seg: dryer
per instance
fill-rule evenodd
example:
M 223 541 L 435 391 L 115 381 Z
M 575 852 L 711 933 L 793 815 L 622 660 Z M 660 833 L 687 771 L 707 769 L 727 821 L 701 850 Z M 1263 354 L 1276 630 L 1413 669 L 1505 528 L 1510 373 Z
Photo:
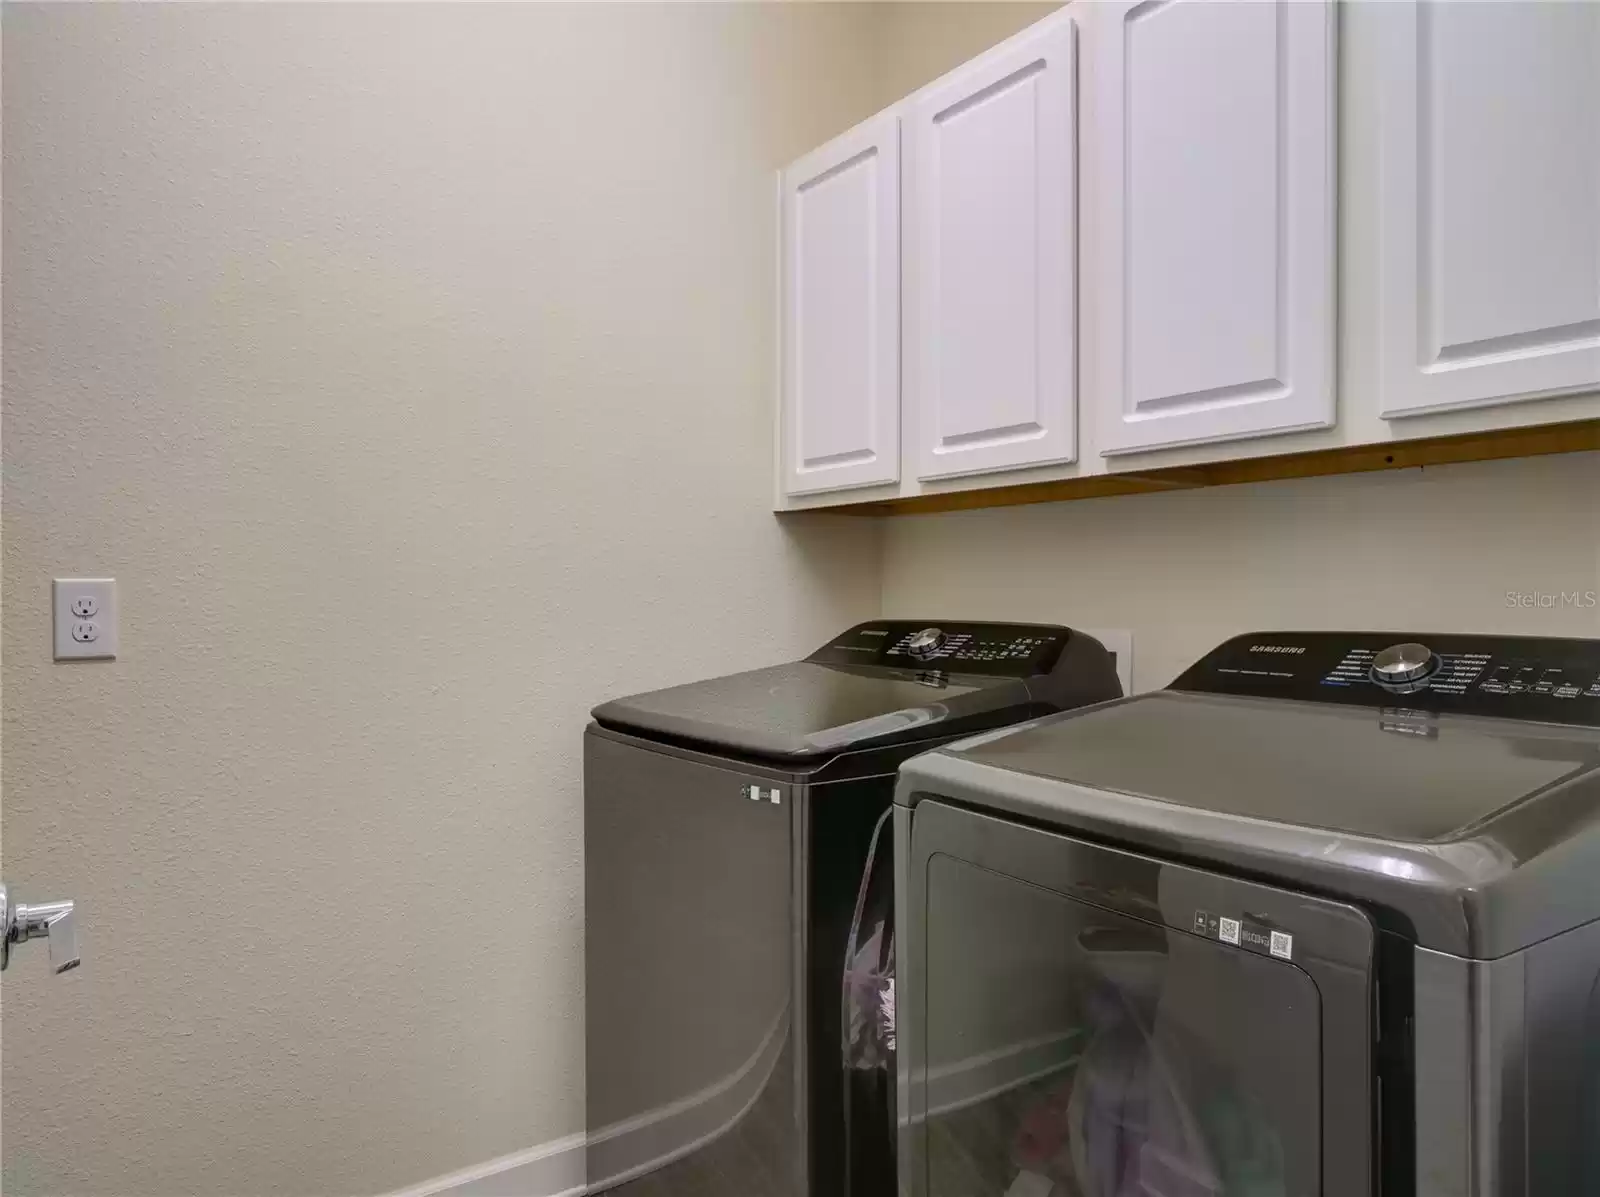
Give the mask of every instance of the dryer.
M 584 739 L 588 1189 L 660 1197 L 879 1197 L 893 1190 L 893 943 L 890 809 L 896 768 L 906 757 L 962 735 L 1121 695 L 1113 660 L 1097 639 L 1053 625 L 877 620 L 847 630 L 802 660 L 616 700 L 597 707 Z
M 899 999 L 900 1189 L 911 1197 L 1388 1197 L 1552 1197 L 1600 1192 L 1600 641 L 1354 632 L 1248 634 L 1222 644 L 1164 690 L 963 740 L 906 762 L 895 797 L 901 949 Z

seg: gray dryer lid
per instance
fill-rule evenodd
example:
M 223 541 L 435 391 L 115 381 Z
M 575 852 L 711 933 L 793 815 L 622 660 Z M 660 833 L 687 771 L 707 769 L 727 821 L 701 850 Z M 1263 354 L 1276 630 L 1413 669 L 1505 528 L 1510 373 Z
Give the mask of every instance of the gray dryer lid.
M 965 750 L 968 759 L 1010 770 L 1240 818 L 1423 845 L 1457 839 L 1510 806 L 1600 765 L 1600 733 L 1586 729 L 1463 717 L 1426 720 L 1391 711 L 1162 691 L 1000 737 Z
M 1600 916 L 1600 727 L 1517 717 L 1522 710 L 1590 712 L 1590 705 L 1495 689 L 1496 661 L 1507 651 L 1538 661 L 1537 677 L 1566 663 L 1564 676 L 1591 686 L 1594 642 L 1451 644 L 1446 660 L 1483 648 L 1470 680 L 1403 696 L 1348 684 L 1348 633 L 1240 637 L 1291 658 L 1240 671 L 1239 641 L 1220 647 L 1206 661 L 1227 666 L 1210 674 L 1199 664 L 1171 689 L 1048 718 L 952 744 L 904 765 L 895 801 L 908 806 L 929 798 L 1011 813 L 1038 824 L 1184 859 L 1241 868 L 1292 886 L 1366 903 L 1386 926 L 1432 948 L 1492 959 Z

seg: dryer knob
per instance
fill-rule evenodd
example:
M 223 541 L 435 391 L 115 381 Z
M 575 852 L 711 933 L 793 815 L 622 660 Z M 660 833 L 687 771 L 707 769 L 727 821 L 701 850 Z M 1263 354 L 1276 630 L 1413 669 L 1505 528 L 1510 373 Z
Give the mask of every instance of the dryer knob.
M 935 627 L 925 629 L 915 634 L 906 645 L 906 651 L 914 656 L 923 657 L 930 656 L 943 646 L 947 638 L 941 629 Z
M 1397 693 L 1409 693 L 1424 689 L 1441 664 L 1439 657 L 1425 645 L 1413 642 L 1390 646 L 1377 654 L 1371 668 L 1371 679 L 1379 685 Z

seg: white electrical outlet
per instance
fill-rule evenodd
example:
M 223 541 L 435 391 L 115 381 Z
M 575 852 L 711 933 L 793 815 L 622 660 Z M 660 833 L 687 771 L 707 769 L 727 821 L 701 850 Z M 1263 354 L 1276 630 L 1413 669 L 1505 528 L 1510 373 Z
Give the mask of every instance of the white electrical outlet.
M 54 579 L 53 587 L 54 656 L 56 660 L 115 659 L 118 648 L 118 628 L 115 579 L 106 578 L 91 579 Z

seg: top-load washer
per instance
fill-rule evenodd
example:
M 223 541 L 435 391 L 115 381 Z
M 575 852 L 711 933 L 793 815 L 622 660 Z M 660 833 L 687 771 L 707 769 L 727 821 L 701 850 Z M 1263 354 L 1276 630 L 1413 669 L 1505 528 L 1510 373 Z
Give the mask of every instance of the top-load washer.
M 1274 632 L 1238 637 L 1213 650 L 1167 689 L 948 745 L 905 764 L 895 805 L 900 931 L 901 1191 L 919 1197 L 1552 1197 L 1600 1193 L 1600 641 L 1487 636 Z
M 877 620 L 850 629 L 800 661 L 649 693 L 598 706 L 584 739 L 588 1168 L 590 1192 L 612 1189 L 660 1197 L 878 1197 L 893 1190 L 894 1143 L 889 1105 L 893 1087 L 893 872 L 887 819 L 897 766 L 907 757 L 953 737 L 1121 695 L 1113 660 L 1098 641 L 1060 626 Z

